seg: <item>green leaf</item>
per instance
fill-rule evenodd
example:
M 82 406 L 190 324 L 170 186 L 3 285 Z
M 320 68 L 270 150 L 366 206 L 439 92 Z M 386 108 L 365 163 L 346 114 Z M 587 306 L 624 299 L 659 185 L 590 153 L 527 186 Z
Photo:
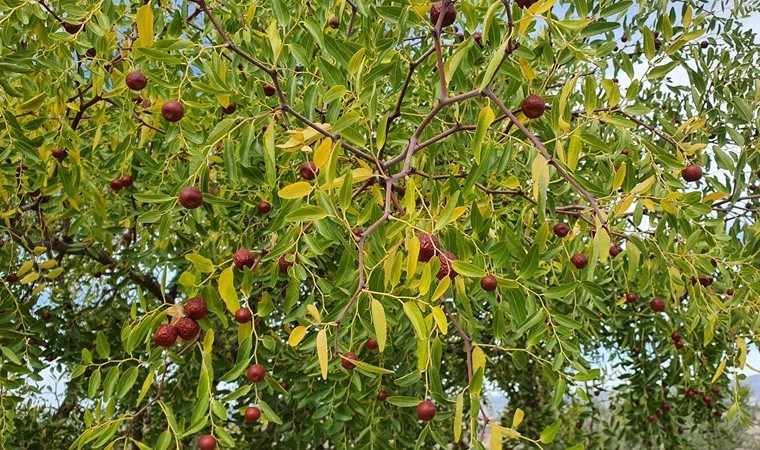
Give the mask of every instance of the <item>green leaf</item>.
M 98 331 L 96 335 L 96 350 L 101 359 L 107 359 L 110 354 L 110 346 L 105 335 L 102 331 Z
M 290 212 L 284 219 L 288 222 L 313 222 L 324 218 L 328 216 L 328 213 L 322 208 L 318 206 L 305 206 Z
M 496 115 L 487 103 L 481 110 L 478 117 L 475 134 L 472 141 L 472 149 L 475 160 L 477 164 L 481 164 L 481 147 L 488 129 L 494 120 Z
M 481 278 L 486 275 L 486 272 L 481 268 L 467 262 L 460 260 L 452 261 L 452 266 L 455 271 L 459 274 L 468 277 L 472 277 Z
M 411 322 L 413 326 L 416 335 L 418 339 L 427 339 L 427 331 L 422 314 L 418 306 L 413 302 L 405 302 L 403 305 L 403 309 L 405 313 Z
M 387 398 L 387 402 L 393 405 L 401 407 L 414 407 L 418 406 L 422 401 L 414 397 L 396 396 L 390 396 Z
M 556 419 L 553 423 L 543 430 L 540 435 L 540 441 L 544 443 L 551 443 L 555 438 L 557 434 L 562 423 L 562 419 Z
M 264 400 L 260 399 L 259 402 L 259 407 L 263 415 L 268 421 L 273 422 L 279 425 L 282 425 L 282 421 L 279 417 Z

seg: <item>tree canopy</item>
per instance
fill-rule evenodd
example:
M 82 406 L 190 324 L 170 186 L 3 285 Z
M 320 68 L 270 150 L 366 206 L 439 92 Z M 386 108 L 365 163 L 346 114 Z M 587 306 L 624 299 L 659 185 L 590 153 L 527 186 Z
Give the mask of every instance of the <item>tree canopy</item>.
M 0 5 L 0 194 L 3 199 L 0 252 L 0 443 L 6 448 L 343 448 L 531 448 L 685 448 L 726 446 L 731 424 L 750 420 L 742 382 L 748 350 L 760 330 L 759 192 L 758 37 L 743 21 L 759 9 L 751 2 L 588 0 L 297 1 L 187 0 L 1 0 Z M 40 401 L 40 383 L 59 378 L 64 388 L 52 402 Z M 508 400 L 502 415 L 488 406 L 495 392 Z

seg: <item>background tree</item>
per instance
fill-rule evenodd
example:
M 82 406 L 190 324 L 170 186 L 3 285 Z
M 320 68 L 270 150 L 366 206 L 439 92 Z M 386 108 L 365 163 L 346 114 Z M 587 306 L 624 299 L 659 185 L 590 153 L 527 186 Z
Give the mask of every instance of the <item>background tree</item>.
M 758 41 L 743 21 L 758 5 L 744 2 L 716 7 L 697 1 L 544 0 L 427 2 L 163 1 L 3 0 L 0 4 L 1 178 L 4 281 L 0 298 L 0 438 L 5 448 L 198 448 L 233 447 L 430 448 L 436 444 L 481 448 L 487 431 L 491 448 L 522 444 L 544 448 L 692 447 L 680 433 L 695 431 L 716 445 L 727 445 L 720 423 L 748 418 L 740 374 L 759 327 L 757 193 L 758 171 Z M 44 368 L 68 381 L 53 412 L 34 401 Z M 494 389 L 508 394 L 507 415 L 497 421 L 486 405 Z

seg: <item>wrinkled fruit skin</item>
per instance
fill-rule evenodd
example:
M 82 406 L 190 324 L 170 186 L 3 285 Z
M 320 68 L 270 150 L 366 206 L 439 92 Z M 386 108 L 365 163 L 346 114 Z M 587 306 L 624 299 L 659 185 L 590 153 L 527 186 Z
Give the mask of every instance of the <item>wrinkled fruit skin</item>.
M 198 323 L 194 320 L 188 317 L 183 317 L 176 323 L 175 327 L 177 330 L 179 336 L 184 340 L 190 340 L 196 337 L 200 330 Z
M 295 263 L 287 261 L 286 256 L 287 255 L 282 255 L 278 260 L 278 264 L 280 272 L 283 273 L 287 273 L 288 268 L 292 266 Z
M 688 182 L 695 182 L 701 179 L 703 172 L 701 167 L 697 165 L 693 164 L 684 168 L 681 173 L 683 179 Z
M 418 257 L 418 262 L 427 262 L 437 253 L 440 248 L 439 240 L 435 236 L 431 234 L 423 233 L 418 236 L 420 247 Z
M 274 96 L 276 92 L 276 90 L 272 85 L 266 84 L 263 86 L 263 90 L 266 96 L 269 97 Z
M 443 14 L 442 27 L 446 27 L 452 25 L 455 21 L 457 12 L 455 6 L 453 2 L 448 4 Z M 440 15 L 443 8 L 443 0 L 435 3 L 431 6 L 430 11 L 430 21 L 433 26 L 437 26 L 438 21 Z
M 369 338 L 366 342 L 366 347 L 371 350 L 376 350 L 379 346 L 378 341 L 373 338 Z
M 568 235 L 570 230 L 569 229 L 569 228 L 566 224 L 562 223 L 558 223 L 554 225 L 553 229 L 555 236 L 560 237 L 564 237 Z
M 447 276 L 452 279 L 456 277 L 458 274 L 453 268 L 451 263 L 458 259 L 453 253 L 449 252 L 442 252 L 440 258 L 441 264 L 436 277 L 440 280 Z
M 335 29 L 337 29 L 338 28 L 340 24 L 340 20 L 336 17 L 331 17 L 333 18 L 330 18 L 328 23 L 329 23 L 330 28 Z
M 62 148 L 56 148 L 51 151 L 52 156 L 58 161 L 61 162 L 68 156 L 68 151 Z
M 126 84 L 131 90 L 136 91 L 140 91 L 144 89 L 147 85 L 148 80 L 146 76 L 142 72 L 136 71 L 128 73 L 125 79 Z
M 266 371 L 264 367 L 260 364 L 255 364 L 250 366 L 247 372 L 247 377 L 250 381 L 254 383 L 258 383 L 264 380 L 266 375 Z
M 172 346 L 176 342 L 178 335 L 178 331 L 175 326 L 166 323 L 159 326 L 156 331 L 154 335 L 154 340 L 155 344 L 164 347 L 168 347 Z
M 577 268 L 575 269 L 582 269 L 586 267 L 588 262 L 586 256 L 582 254 L 574 254 L 571 258 L 570 260 L 572 264 Z
M 377 396 L 377 400 L 381 402 L 385 402 L 386 401 L 388 397 L 388 393 L 385 391 L 382 390 L 378 392 Z
M 257 208 L 259 213 L 262 214 L 268 214 L 271 210 L 272 207 L 270 203 L 265 201 L 263 201 L 259 203 Z
M 535 119 L 541 116 L 545 112 L 546 106 L 541 96 L 535 95 L 530 95 L 525 98 L 522 104 L 522 111 L 525 116 L 531 119 Z
M 204 299 L 200 297 L 196 297 L 187 301 L 187 303 L 184 309 L 188 317 L 195 320 L 200 320 L 206 317 L 208 313 L 207 305 Z
M 258 421 L 261 415 L 261 410 L 257 407 L 248 407 L 245 412 L 245 421 L 249 423 L 253 423 Z
M 170 122 L 177 122 L 181 120 L 184 116 L 184 106 L 179 101 L 173 100 L 169 100 L 164 103 L 161 108 L 161 112 L 164 119 Z
M 252 268 L 255 262 L 255 258 L 253 254 L 249 250 L 245 249 L 240 249 L 233 255 L 233 261 L 236 267 L 241 270 L 245 267 Z
M 433 420 L 436 414 L 436 406 L 430 401 L 426 400 L 422 402 L 417 406 L 417 415 L 420 420 L 425 421 L 429 421 Z
M 654 298 L 650 303 L 650 307 L 653 311 L 657 312 L 661 312 L 664 311 L 666 306 L 664 300 L 660 298 Z
M 315 179 L 319 172 L 318 168 L 316 166 L 313 162 L 309 161 L 310 162 L 305 162 L 301 164 L 300 169 L 300 174 L 303 179 L 310 181 Z
M 490 275 L 485 275 L 481 280 L 480 284 L 482 289 L 486 291 L 490 292 L 494 291 L 497 287 L 497 280 L 494 276 Z
M 344 353 L 341 359 L 341 366 L 347 370 L 352 370 L 356 368 L 355 364 L 351 361 L 357 361 L 358 357 L 355 353 L 351 352 L 346 352 L 348 353 Z
M 230 102 L 226 107 L 221 108 L 223 113 L 227 115 L 229 115 L 235 113 L 237 107 L 235 103 L 234 102 Z
M 609 252 L 610 256 L 614 258 L 615 257 L 619 255 L 623 250 L 622 248 L 616 245 L 614 245 L 610 247 Z
M 181 189 L 179 193 L 178 200 L 180 205 L 188 209 L 195 209 L 199 207 L 203 202 L 203 196 L 201 191 L 197 188 L 193 186 L 188 186 Z
M 217 447 L 217 442 L 215 438 L 211 435 L 205 435 L 200 439 L 199 444 L 199 450 L 215 450 Z
M 247 323 L 251 321 L 252 319 L 252 315 L 251 310 L 247 308 L 242 307 L 236 311 L 235 316 L 235 321 L 241 324 Z

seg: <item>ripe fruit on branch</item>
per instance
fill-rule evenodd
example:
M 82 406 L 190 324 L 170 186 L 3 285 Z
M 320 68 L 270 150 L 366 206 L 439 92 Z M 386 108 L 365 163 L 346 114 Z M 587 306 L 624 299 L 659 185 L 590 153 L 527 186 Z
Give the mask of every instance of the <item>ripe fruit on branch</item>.
M 701 179 L 703 172 L 701 167 L 695 164 L 691 164 L 684 168 L 681 173 L 683 179 L 688 182 L 695 182 Z
M 177 122 L 181 120 L 184 116 L 184 106 L 179 101 L 173 100 L 168 100 L 162 105 L 161 110 L 162 115 L 164 119 L 170 122 Z
M 266 371 L 263 365 L 259 364 L 255 364 L 250 366 L 246 373 L 247 377 L 250 381 L 254 383 L 258 383 L 264 380 L 266 375 Z
M 661 312 L 665 310 L 666 305 L 663 299 L 659 298 L 654 298 L 650 303 L 650 307 L 653 311 L 657 312 Z
M 377 396 L 377 400 L 381 402 L 385 402 L 388 397 L 388 393 L 386 391 L 382 390 L 378 392 Z
M 537 95 L 528 95 L 524 100 L 522 104 L 522 111 L 525 116 L 531 119 L 535 119 L 540 117 L 545 112 L 546 106 L 544 102 L 543 98 Z
M 203 298 L 199 297 L 194 297 L 196 298 L 189 299 L 185 305 L 184 310 L 188 317 L 195 320 L 200 320 L 206 317 L 208 311 L 206 302 Z
M 663 412 L 667 412 L 670 410 L 670 406 L 669 403 L 665 402 L 663 402 L 662 406 L 661 404 L 661 409 Z
M 534 4 L 539 0 L 515 0 L 515 3 L 520 7 L 526 9 Z
M 564 237 L 568 235 L 570 230 L 569 229 L 569 228 L 566 224 L 562 223 L 558 223 L 554 225 L 553 229 L 555 236 L 560 237 Z
M 685 345 L 683 341 L 678 341 L 674 343 L 676 349 L 678 350 L 682 349 Z
M 56 148 L 51 151 L 52 156 L 61 163 L 68 155 L 68 153 L 66 149 L 60 148 Z
M 628 41 L 628 36 L 625 34 L 624 33 L 621 37 L 621 42 L 625 43 L 626 42 Z
M 19 278 L 17 274 L 15 273 L 10 273 L 5 278 L 8 283 L 13 283 L 17 282 Z
M 480 284 L 482 289 L 488 292 L 494 291 L 497 287 L 497 279 L 493 275 L 487 274 L 481 279 Z
M 183 317 L 177 321 L 175 327 L 177 330 L 179 336 L 184 340 L 190 340 L 196 337 L 200 330 L 198 323 L 194 320 L 188 317 Z
M 676 342 L 680 341 L 682 337 L 681 336 L 680 332 L 676 331 L 674 331 L 671 335 L 671 339 L 675 342 Z
M 254 423 L 256 422 L 260 419 L 261 413 L 260 409 L 257 407 L 248 407 L 245 412 L 245 421 L 249 423 Z
M 245 249 L 240 249 L 234 253 L 233 260 L 234 264 L 237 268 L 242 270 L 244 266 L 245 267 L 252 268 L 255 262 L 255 257 L 249 250 Z
M 120 178 L 116 178 L 112 180 L 111 180 L 109 184 L 110 188 L 114 191 L 118 191 L 122 189 L 124 187 Z
M 303 179 L 311 181 L 315 179 L 319 172 L 319 170 L 316 166 L 313 161 L 309 161 L 301 164 L 300 169 L 300 174 Z
M 436 277 L 440 280 L 447 276 L 452 279 L 458 275 L 456 271 L 452 268 L 452 262 L 458 259 L 453 253 L 449 252 L 443 252 L 439 255 L 440 263 L 441 263 Z
M 199 207 L 203 202 L 203 196 L 201 191 L 197 188 L 193 186 L 188 186 L 181 189 L 178 196 L 178 200 L 180 205 L 188 209 L 195 209 Z
M 125 80 L 126 84 L 131 90 L 136 91 L 140 91 L 144 89 L 147 85 L 148 80 L 146 76 L 141 72 L 137 71 L 133 71 L 126 75 Z
M 230 102 L 226 107 L 224 106 L 221 108 L 223 113 L 227 115 L 231 115 L 231 114 L 235 113 L 237 105 L 233 102 Z
M 368 338 L 366 342 L 366 347 L 371 350 L 375 350 L 379 347 L 379 343 L 373 338 Z
M 64 28 L 68 33 L 73 35 L 78 33 L 83 27 L 83 23 L 73 23 L 65 22 L 62 24 Z
M 456 8 L 453 2 L 448 2 L 444 11 L 444 0 L 440 0 L 432 5 L 430 8 L 430 21 L 433 26 L 437 26 L 441 14 L 443 11 L 442 27 L 446 27 L 453 24 L 455 22 L 457 13 Z
M 294 265 L 294 262 L 289 261 L 286 259 L 286 255 L 281 255 L 278 260 L 278 263 L 279 269 L 281 273 L 287 273 L 288 268 Z
M 263 89 L 264 92 L 267 97 L 270 97 L 275 95 L 276 91 L 275 87 L 269 84 L 264 84 Z
M 440 248 L 439 240 L 433 234 L 423 233 L 418 236 L 420 247 L 418 257 L 418 262 L 427 262 L 437 253 Z
M 705 276 L 703 275 L 699 275 L 698 278 L 698 282 L 699 282 L 701 286 L 706 287 L 710 286 L 713 282 L 714 281 L 712 277 Z
M 616 245 L 612 245 L 609 250 L 609 253 L 612 258 L 613 258 L 620 254 L 623 250 L 620 246 Z
M 730 288 L 726 291 L 726 295 L 729 296 L 733 296 L 735 292 L 734 289 Z
M 199 441 L 199 450 L 215 450 L 217 447 L 217 442 L 215 438 L 211 435 L 204 435 Z
M 169 347 L 175 344 L 178 335 L 178 331 L 176 327 L 168 323 L 164 323 L 159 326 L 156 331 L 154 335 L 154 340 L 155 344 L 164 347 Z
M 329 26 L 333 29 L 337 29 L 338 28 L 340 24 L 340 20 L 336 17 L 331 17 L 328 22 Z
M 235 321 L 241 324 L 247 323 L 252 320 L 252 313 L 249 308 L 241 307 L 235 313 Z
M 648 415 L 647 418 L 648 422 L 653 423 L 656 419 L 654 415 Z
M 700 47 L 703 49 L 705 49 L 709 47 L 709 42 L 705 40 L 700 43 Z
M 358 357 L 355 353 L 351 352 L 347 352 L 342 355 L 341 360 L 341 366 L 347 370 L 354 370 L 356 366 L 352 361 L 358 361 Z
M 585 268 L 587 265 L 588 261 L 586 256 L 582 254 L 574 254 L 571 258 L 570 260 L 573 265 L 579 270 Z
M 266 214 L 270 212 L 272 207 L 270 203 L 265 201 L 263 201 L 258 204 L 257 208 L 259 213 L 262 214 Z
M 133 184 L 133 180 L 131 176 L 129 175 L 125 175 L 120 178 L 120 179 L 122 186 L 125 188 L 131 187 Z
M 436 414 L 436 406 L 430 401 L 426 400 L 417 405 L 417 415 L 420 420 L 425 421 L 429 421 L 433 420 Z
M 476 32 L 471 34 L 471 36 L 478 46 L 482 47 L 482 34 L 478 32 Z

